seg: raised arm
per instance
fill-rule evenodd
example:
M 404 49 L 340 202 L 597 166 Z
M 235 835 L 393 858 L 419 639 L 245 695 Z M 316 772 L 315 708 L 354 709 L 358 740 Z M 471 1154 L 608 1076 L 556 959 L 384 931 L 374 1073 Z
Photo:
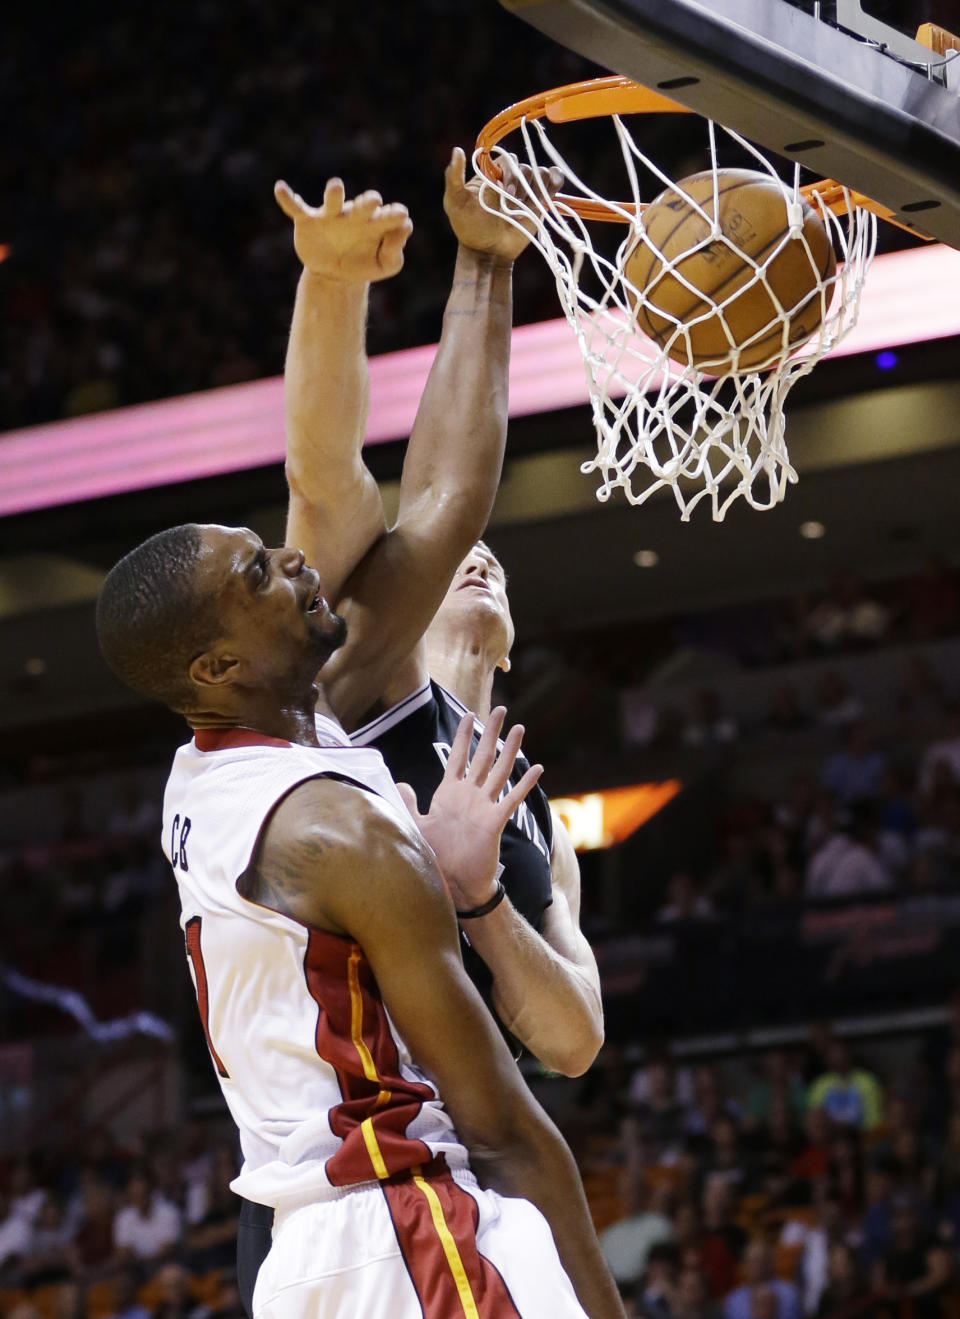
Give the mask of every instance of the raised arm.
M 403 265 L 403 248 L 413 228 L 404 205 L 384 205 L 378 192 L 368 192 L 348 202 L 340 179 L 329 180 L 320 208 L 310 207 L 282 181 L 274 187 L 278 203 L 294 224 L 294 246 L 303 265 L 295 302 L 284 375 L 287 446 L 286 470 L 289 488 L 287 544 L 304 550 L 308 562 L 319 570 L 327 595 L 334 601 L 348 575 L 385 528 L 380 492 L 361 458 L 368 408 L 369 382 L 365 344 L 368 283 L 393 276 Z
M 561 1136 L 531 1096 L 460 960 L 455 917 L 448 893 L 429 848 L 410 823 L 374 796 L 339 782 L 315 779 L 292 792 L 274 813 L 258 863 L 260 878 L 257 899 L 312 925 L 348 934 L 363 947 L 391 1018 L 421 1068 L 434 1079 L 480 1182 L 508 1196 L 523 1196 L 538 1206 L 551 1226 L 560 1258 L 590 1319 L 623 1319 L 622 1307 L 599 1250 L 576 1167 Z M 486 856 L 491 878 L 497 850 L 495 837 L 491 846 L 465 849 L 465 857 Z M 499 806 L 502 818 L 517 805 L 509 795 Z M 485 778 L 473 763 L 469 769 L 484 789 Z M 498 780 L 491 781 L 490 803 L 496 802 Z
M 419 641 L 443 597 L 458 563 L 485 528 L 499 480 L 507 425 L 509 357 L 512 316 L 512 263 L 529 241 L 529 234 L 479 205 L 480 180 L 465 181 L 465 156 L 458 148 L 447 169 L 444 206 L 459 244 L 453 284 L 447 304 L 438 349 L 419 407 L 404 462 L 397 525 L 377 543 L 346 584 L 338 605 L 348 624 L 348 643 L 324 669 L 323 683 L 332 708 L 347 728 L 354 727 L 383 694 L 386 684 Z

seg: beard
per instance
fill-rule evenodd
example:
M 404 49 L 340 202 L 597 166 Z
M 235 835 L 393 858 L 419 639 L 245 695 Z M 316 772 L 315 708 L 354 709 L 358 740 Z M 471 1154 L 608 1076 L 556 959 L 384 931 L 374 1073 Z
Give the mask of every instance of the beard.
M 342 647 L 347 637 L 347 626 L 344 618 L 327 607 L 322 612 L 322 617 L 311 627 L 311 637 L 314 644 L 314 658 L 316 670 L 320 669 L 335 651 Z

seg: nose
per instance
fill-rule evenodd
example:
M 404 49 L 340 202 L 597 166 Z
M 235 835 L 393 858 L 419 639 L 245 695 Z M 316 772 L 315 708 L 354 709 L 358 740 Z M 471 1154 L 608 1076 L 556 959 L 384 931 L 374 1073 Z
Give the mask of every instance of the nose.
M 465 565 L 464 572 L 464 576 L 478 576 L 485 580 L 487 579 L 489 569 L 486 560 L 479 558 L 471 560 Z
M 276 552 L 277 562 L 283 572 L 290 577 L 295 577 L 299 575 L 303 568 L 305 560 L 305 556 L 302 550 L 289 547 L 285 547 Z

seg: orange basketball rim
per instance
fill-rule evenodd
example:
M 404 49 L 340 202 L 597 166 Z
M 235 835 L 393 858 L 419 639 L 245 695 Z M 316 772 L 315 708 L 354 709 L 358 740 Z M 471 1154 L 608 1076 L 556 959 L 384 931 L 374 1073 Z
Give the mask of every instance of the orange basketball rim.
M 612 75 L 570 84 L 530 96 L 508 107 L 489 120 L 477 138 L 476 167 L 492 182 L 500 181 L 501 171 L 493 155 L 493 149 L 510 133 L 520 128 L 524 121 L 546 118 L 554 124 L 617 115 L 665 113 L 696 113 L 659 93 L 622 76 Z M 845 214 L 853 207 L 863 208 L 917 236 L 916 231 L 900 224 L 890 208 L 831 179 L 823 179 L 802 186 L 799 190 L 808 202 L 815 207 L 817 197 L 823 206 L 839 216 Z M 623 213 L 636 214 L 634 202 L 607 204 L 601 201 L 559 193 L 554 202 L 588 220 L 623 223 Z

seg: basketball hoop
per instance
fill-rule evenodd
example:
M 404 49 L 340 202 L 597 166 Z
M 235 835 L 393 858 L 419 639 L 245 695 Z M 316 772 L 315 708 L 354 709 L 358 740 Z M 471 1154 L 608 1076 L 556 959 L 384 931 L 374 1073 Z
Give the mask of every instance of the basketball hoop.
M 582 472 L 600 474 L 597 498 L 604 502 L 619 488 L 630 503 L 641 504 L 659 489 L 670 489 L 686 522 L 697 504 L 706 499 L 717 522 L 739 496 L 755 509 L 773 508 L 797 478 L 784 441 L 784 402 L 793 384 L 808 373 L 856 324 L 864 279 L 876 248 L 876 215 L 891 220 L 890 210 L 830 179 L 800 186 L 798 165 L 792 183 L 783 182 L 763 153 L 739 135 L 706 120 L 706 151 L 713 182 L 713 208 L 678 185 L 638 145 L 623 117 L 651 113 L 690 113 L 684 107 L 623 77 L 604 77 L 555 89 L 511 106 L 489 122 L 479 136 L 473 164 L 484 180 L 480 201 L 529 233 L 553 272 L 561 304 L 583 355 L 598 445 L 597 456 L 582 465 Z M 756 287 L 770 303 L 771 315 L 759 338 L 776 346 L 761 367 L 740 367 L 741 345 L 728 325 L 733 297 L 708 295 L 685 279 L 679 260 L 656 244 L 644 227 L 644 211 L 664 188 L 701 216 L 709 231 L 684 257 L 720 243 L 749 268 L 735 295 Z M 723 152 L 733 150 L 779 189 L 788 223 L 780 242 L 749 257 L 720 228 L 718 202 Z M 545 124 L 610 117 L 625 171 L 624 201 L 612 201 L 584 181 L 551 140 Z M 668 316 L 667 332 L 648 339 L 637 327 L 642 312 L 665 315 L 625 273 L 642 243 L 660 272 L 675 278 L 707 307 L 692 322 Z M 801 240 L 811 261 L 811 294 L 821 314 L 816 330 L 800 344 L 791 342 L 791 318 L 797 308 L 783 305 L 770 272 L 786 245 Z M 512 154 L 534 168 L 557 166 L 564 176 L 564 191 L 549 199 L 531 178 L 520 175 L 507 191 L 498 161 L 506 153 L 499 143 L 513 133 Z M 692 333 L 707 319 L 723 327 L 730 359 L 710 368 L 690 350 Z M 818 270 L 801 227 L 811 207 L 823 223 L 838 261 Z M 626 234 L 615 247 L 591 226 L 621 224 Z

